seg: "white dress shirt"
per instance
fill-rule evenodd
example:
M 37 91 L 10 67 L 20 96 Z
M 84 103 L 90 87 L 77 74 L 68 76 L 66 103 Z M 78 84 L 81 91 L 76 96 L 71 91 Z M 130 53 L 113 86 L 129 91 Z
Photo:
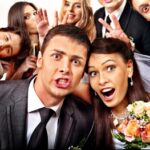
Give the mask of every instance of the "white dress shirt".
M 109 14 L 105 8 L 105 20 L 104 18 L 105 22 L 108 15 L 109 15 L 111 21 L 110 25 L 114 30 L 115 27 L 113 22 L 112 19 L 111 15 L 115 15 L 117 18 L 119 20 L 122 13 L 124 9 L 127 2 L 127 0 L 124 0 L 120 7 L 116 10 L 110 14 L 110 12 Z M 106 32 L 106 28 L 104 27 L 102 27 L 102 36 L 104 37 Z
M 28 105 L 27 112 L 28 110 L 27 119 L 27 145 L 29 141 L 32 134 L 34 130 L 40 122 L 41 120 L 40 114 L 38 110 L 41 108 L 45 107 L 44 105 L 39 98 L 36 93 L 34 89 L 34 85 L 35 77 L 30 83 L 28 91 Z M 58 123 L 58 119 L 60 115 L 60 111 L 64 100 L 57 105 L 52 107 L 48 107 L 51 109 L 55 112 L 52 116 L 48 122 L 46 126 L 48 137 L 48 149 L 53 149 L 54 147 L 57 131 Z

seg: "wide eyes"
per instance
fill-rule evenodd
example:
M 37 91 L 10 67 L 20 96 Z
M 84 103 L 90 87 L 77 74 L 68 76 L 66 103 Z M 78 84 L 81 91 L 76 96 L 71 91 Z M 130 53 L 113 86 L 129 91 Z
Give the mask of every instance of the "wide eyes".
M 74 59 L 73 58 L 72 63 L 77 66 L 80 65 L 80 61 L 78 59 Z
M 97 73 L 96 71 L 93 71 L 89 72 L 89 74 L 90 77 L 94 77 L 98 74 Z
M 144 5 L 141 9 L 141 11 L 142 13 L 146 13 L 150 10 L 150 6 L 147 4 L 148 5 Z
M 52 56 L 54 59 L 55 60 L 60 60 L 61 56 L 61 55 L 57 53 L 53 53 L 55 54 L 52 54 Z
M 89 71 L 89 75 L 90 77 L 94 77 L 98 74 L 102 72 L 105 73 L 110 73 L 114 71 L 116 67 L 114 66 L 116 65 L 107 65 L 109 66 L 105 66 L 101 71 L 97 70 L 93 70 Z
M 109 72 L 114 70 L 115 66 L 111 65 L 107 67 L 107 69 Z
M 63 59 L 63 55 L 60 53 L 53 53 L 52 55 L 51 53 L 51 58 L 52 56 L 53 60 L 58 61 L 62 59 Z M 78 58 L 74 57 L 76 58 L 73 57 L 73 58 L 69 60 L 74 66 L 78 66 L 82 63 L 81 62 Z

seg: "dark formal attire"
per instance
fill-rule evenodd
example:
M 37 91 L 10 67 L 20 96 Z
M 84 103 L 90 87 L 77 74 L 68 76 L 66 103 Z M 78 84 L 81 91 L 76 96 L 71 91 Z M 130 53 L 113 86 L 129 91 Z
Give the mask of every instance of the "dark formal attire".
M 27 101 L 28 95 L 28 89 L 30 82 L 31 78 L 26 80 L 10 81 L 1 81 L 0 84 L 0 149 L 25 149 L 27 146 L 27 111 L 28 99 Z M 55 149 L 68 149 L 68 147 L 72 145 L 75 146 L 79 144 L 81 140 L 85 139 L 85 141 L 88 140 L 89 135 L 93 128 L 93 110 L 91 105 L 76 97 L 72 95 L 68 95 L 64 100 L 64 102 L 61 109 L 60 114 L 58 121 L 58 126 L 56 138 L 55 143 L 54 145 Z
M 150 23 L 143 18 L 140 14 L 133 10 L 133 9 L 128 2 L 127 2 L 121 15 L 119 21 L 121 26 L 123 30 L 128 36 L 133 38 L 135 44 L 135 48 L 143 54 L 150 55 Z M 95 12 L 94 16 L 95 26 L 96 24 L 97 37 L 102 37 L 102 24 L 97 20 L 100 18 L 105 18 L 105 11 L 104 7 L 99 9 Z

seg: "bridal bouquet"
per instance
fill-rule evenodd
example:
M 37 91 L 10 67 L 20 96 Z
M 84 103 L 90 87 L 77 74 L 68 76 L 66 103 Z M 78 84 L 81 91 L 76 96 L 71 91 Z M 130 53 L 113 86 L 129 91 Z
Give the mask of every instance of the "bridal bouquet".
M 124 142 L 125 143 L 124 148 L 127 149 L 139 149 L 147 147 L 149 144 L 150 146 L 150 102 L 137 101 L 132 104 L 129 104 L 127 107 L 127 112 L 128 114 L 126 118 L 117 126 L 117 131 L 119 131 L 115 134 L 113 134 L 113 136 L 122 142 Z

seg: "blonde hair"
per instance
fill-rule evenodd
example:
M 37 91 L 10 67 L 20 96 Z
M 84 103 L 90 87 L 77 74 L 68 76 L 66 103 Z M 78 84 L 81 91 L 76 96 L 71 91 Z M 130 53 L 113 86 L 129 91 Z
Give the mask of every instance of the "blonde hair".
M 84 29 L 88 36 L 91 42 L 92 41 L 95 39 L 96 35 L 96 31 L 94 21 L 93 11 L 91 6 L 90 5 L 90 0 L 81 0 L 81 6 L 82 14 L 80 19 L 77 24 L 78 24 L 78 27 L 82 29 Z M 65 0 L 62 0 L 62 4 L 60 12 L 60 23 L 63 19 L 64 15 L 65 15 L 63 9 L 64 11 Z

